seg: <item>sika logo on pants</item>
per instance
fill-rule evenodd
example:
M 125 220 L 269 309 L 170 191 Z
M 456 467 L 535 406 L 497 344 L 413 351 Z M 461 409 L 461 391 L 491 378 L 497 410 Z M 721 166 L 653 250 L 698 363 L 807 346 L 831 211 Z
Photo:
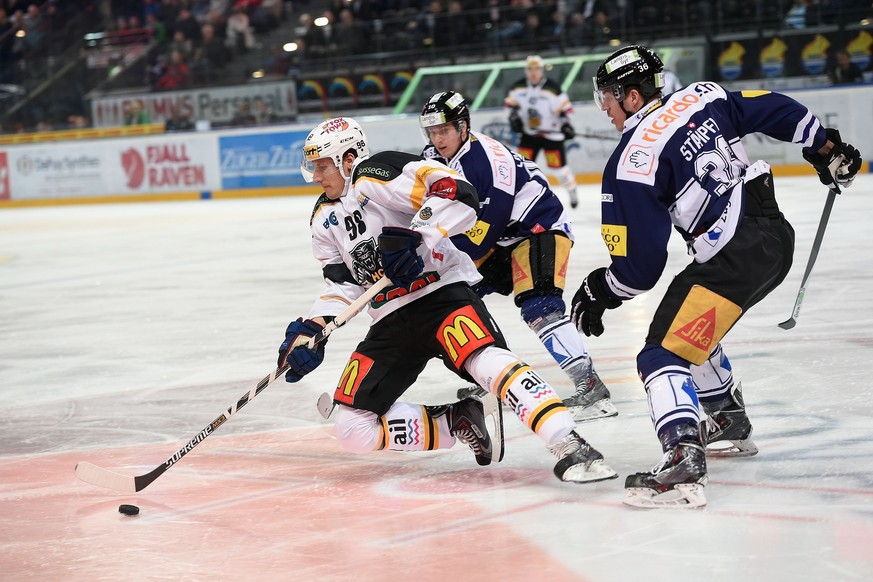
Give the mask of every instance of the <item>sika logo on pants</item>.
M 6 200 L 10 199 L 11 195 L 7 157 L 6 152 L 0 152 L 0 200 Z

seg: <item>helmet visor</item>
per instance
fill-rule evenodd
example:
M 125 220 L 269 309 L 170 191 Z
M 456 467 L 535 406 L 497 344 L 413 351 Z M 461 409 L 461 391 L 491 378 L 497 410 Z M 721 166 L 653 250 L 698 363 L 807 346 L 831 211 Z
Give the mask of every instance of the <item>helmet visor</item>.
M 598 88 L 596 76 L 594 79 L 594 84 L 595 88 L 593 94 L 595 103 L 600 110 L 606 110 L 610 104 L 612 100 L 614 100 L 620 103 L 624 100 L 625 96 L 624 86 L 620 84 L 614 84 L 602 88 Z
M 334 171 L 339 172 L 339 168 L 336 163 L 332 158 L 327 157 L 321 158 L 305 159 L 301 161 L 300 166 L 301 175 L 308 184 L 315 180 L 316 174 L 321 178 L 331 175 Z

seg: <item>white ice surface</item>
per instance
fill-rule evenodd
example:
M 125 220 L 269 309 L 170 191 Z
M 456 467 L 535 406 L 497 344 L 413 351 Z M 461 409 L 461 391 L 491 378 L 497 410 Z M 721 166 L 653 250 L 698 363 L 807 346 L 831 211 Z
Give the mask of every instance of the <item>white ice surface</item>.
M 752 458 L 710 461 L 709 505 L 701 510 L 638 511 L 621 505 L 624 476 L 651 467 L 661 457 L 634 364 L 652 313 L 668 281 L 605 317 L 606 335 L 587 341 L 599 373 L 610 386 L 619 417 L 580 425 L 580 431 L 620 474 L 620 479 L 585 487 L 562 484 L 551 476 L 552 461 L 537 438 L 508 416 L 506 461 L 499 466 L 479 469 L 463 448 L 427 454 L 374 453 L 359 460 L 342 451 L 315 410 L 317 396 L 334 388 L 348 355 L 367 328 L 365 314 L 331 336 L 324 365 L 296 386 L 277 381 L 135 499 L 95 488 L 72 477 L 76 460 L 86 460 L 131 474 L 143 474 L 167 458 L 275 367 L 275 354 L 288 321 L 305 314 L 321 288 L 320 271 L 310 252 L 308 224 L 312 197 L 12 209 L 0 211 L 0 561 L 7 579 L 220 579 L 233 573 L 248 579 L 439 579 L 438 572 L 469 580 L 526 579 L 525 571 L 541 572 L 543 580 L 872 580 L 873 576 L 873 392 L 870 382 L 872 260 L 870 249 L 873 179 L 865 174 L 837 200 L 795 330 L 776 327 L 790 315 L 827 192 L 814 178 L 777 178 L 777 200 L 798 233 L 794 267 L 783 285 L 742 319 L 723 344 L 742 383 L 760 454 Z M 599 189 L 581 186 L 567 301 L 588 272 L 609 259 L 599 237 Z M 506 297 L 487 300 L 513 348 L 566 395 L 571 387 Z M 404 400 L 436 403 L 451 400 L 461 381 L 433 363 Z M 294 461 L 296 440 L 322 439 L 312 458 L 282 480 L 283 466 Z M 268 470 L 276 488 L 222 485 L 234 475 L 254 479 Z M 324 510 L 337 517 L 309 529 L 299 515 L 319 515 L 325 494 L 339 500 Z M 673 242 L 667 273 L 677 273 L 689 260 L 679 239 Z M 116 506 L 135 501 L 145 509 L 138 518 L 117 519 Z M 262 459 L 277 438 L 288 457 Z M 472 565 L 460 568 L 457 561 L 472 554 Z

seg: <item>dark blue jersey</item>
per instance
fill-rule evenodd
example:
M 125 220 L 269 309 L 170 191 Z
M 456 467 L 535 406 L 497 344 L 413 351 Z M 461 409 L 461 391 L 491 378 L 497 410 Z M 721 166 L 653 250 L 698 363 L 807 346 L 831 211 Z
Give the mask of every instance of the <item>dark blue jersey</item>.
M 455 245 L 476 260 L 485 256 L 495 245 L 508 246 L 535 234 L 551 230 L 559 230 L 571 236 L 569 219 L 562 204 L 557 196 L 551 189 L 545 176 L 534 163 L 526 160 L 500 142 L 480 132 L 470 132 L 470 136 L 450 161 L 440 157 L 433 146 L 426 147 L 422 156 L 437 159 L 463 175 L 476 189 L 479 195 L 480 207 L 476 226 L 466 234 L 453 237 Z
M 744 178 L 750 163 L 740 139 L 748 134 L 759 132 L 781 141 L 797 143 L 809 150 L 818 150 L 826 141 L 825 132 L 820 123 L 805 106 L 785 95 L 764 91 L 729 92 L 715 83 L 704 82 L 692 84 L 662 101 L 654 102 L 627 120 L 621 139 L 605 167 L 602 183 L 602 234 L 613 260 L 607 274 L 607 285 L 619 299 L 628 299 L 652 288 L 660 278 L 666 263 L 668 239 L 673 228 L 682 235 L 696 261 L 705 262 L 722 248 L 732 237 L 743 215 L 744 203 Z

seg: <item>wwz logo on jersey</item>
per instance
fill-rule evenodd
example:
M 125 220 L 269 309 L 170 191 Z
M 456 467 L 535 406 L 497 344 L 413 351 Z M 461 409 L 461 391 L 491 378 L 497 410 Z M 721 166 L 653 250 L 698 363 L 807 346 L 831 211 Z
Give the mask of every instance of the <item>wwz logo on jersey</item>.
M 334 395 L 336 401 L 352 406 L 354 402 L 355 395 L 361 383 L 372 367 L 375 362 L 370 358 L 357 352 L 353 352 L 344 370 Z
M 453 312 L 438 326 L 437 338 L 443 347 L 444 352 L 448 357 L 454 367 L 460 370 L 468 357 L 475 351 L 481 347 L 493 344 L 495 341 L 488 328 L 482 321 L 473 307 L 468 305 Z

